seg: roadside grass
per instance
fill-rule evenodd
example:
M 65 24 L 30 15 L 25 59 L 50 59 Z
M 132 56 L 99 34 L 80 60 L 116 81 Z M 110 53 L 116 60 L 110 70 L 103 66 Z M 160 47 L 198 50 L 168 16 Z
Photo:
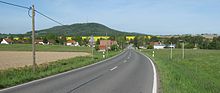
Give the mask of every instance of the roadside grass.
M 36 51 L 46 51 L 61 52 L 90 52 L 91 50 L 91 48 L 87 47 L 75 47 L 71 46 L 57 45 L 36 45 Z M 30 44 L 10 44 L 8 45 L 0 44 L 0 51 L 32 51 L 32 45 Z
M 191 49 L 185 50 L 185 59 L 182 59 L 181 50 L 182 49 L 174 49 L 173 52 L 173 58 L 171 61 L 170 56 L 170 51 L 169 49 L 166 49 L 162 50 L 154 50 L 155 52 L 155 57 L 151 56 L 153 50 L 142 50 L 142 52 L 151 57 L 154 61 L 156 63 L 157 69 L 159 73 L 161 86 L 162 88 L 162 93 L 220 93 L 220 59 L 219 54 L 220 56 L 220 51 L 218 50 L 193 50 Z
M 0 89 L 9 87 L 24 83 L 30 81 L 38 79 L 45 77 L 63 72 L 74 69 L 78 68 L 95 63 L 99 61 L 104 60 L 102 57 L 102 53 L 100 52 L 94 52 L 94 59 L 91 58 L 91 56 L 83 57 L 79 57 L 67 59 L 60 60 L 46 64 L 42 64 L 38 65 L 37 69 L 34 73 L 32 70 L 32 66 L 28 66 L 19 68 L 12 68 L 5 70 L 0 71 Z M 113 56 L 121 52 L 117 51 L 109 51 L 107 58 L 108 56 L 108 58 Z

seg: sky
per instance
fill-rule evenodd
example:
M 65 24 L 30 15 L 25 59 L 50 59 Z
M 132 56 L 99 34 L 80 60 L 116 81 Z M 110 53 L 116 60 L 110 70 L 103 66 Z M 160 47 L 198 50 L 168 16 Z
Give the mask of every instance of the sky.
M 155 35 L 167 35 L 186 34 L 190 34 L 215 33 L 220 34 L 220 0 L 0 0 L 20 5 L 29 7 L 34 3 L 36 10 L 37 10 L 66 25 L 77 23 L 82 23 L 91 22 L 100 23 L 117 30 L 129 32 L 134 32 Z M 10 33 L 14 34 L 25 33 L 28 31 L 31 31 L 31 19 L 28 15 L 28 10 L 7 5 L 0 3 L 0 33 Z M 36 17 L 36 28 L 37 30 L 49 28 L 54 26 L 58 26 L 59 24 L 53 22 L 37 14 Z

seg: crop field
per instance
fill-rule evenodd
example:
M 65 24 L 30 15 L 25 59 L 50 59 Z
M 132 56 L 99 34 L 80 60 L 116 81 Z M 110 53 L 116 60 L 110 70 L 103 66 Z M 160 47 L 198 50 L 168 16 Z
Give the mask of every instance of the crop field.
M 34 64 L 32 63 L 33 61 L 32 56 L 32 52 L 26 51 L 0 51 L 0 70 L 3 69 L 13 68 L 20 67 L 28 66 Z M 75 57 L 84 56 L 89 56 L 90 54 L 91 53 L 81 52 L 44 52 L 40 51 L 42 52 L 36 52 L 36 63 L 39 64 L 49 63 L 50 62 L 62 59 L 66 59 Z
M 149 56 L 153 59 L 156 64 L 159 75 L 160 81 L 160 91 L 164 93 L 220 93 L 220 51 L 218 50 L 193 50 L 191 49 L 185 50 L 185 57 L 186 58 L 182 59 L 182 53 L 181 49 L 174 49 L 173 52 L 173 57 L 174 58 L 170 59 L 170 51 L 169 49 L 165 49 L 163 50 L 154 50 L 155 51 L 155 57 L 152 57 L 152 50 L 142 50 L 142 52 Z

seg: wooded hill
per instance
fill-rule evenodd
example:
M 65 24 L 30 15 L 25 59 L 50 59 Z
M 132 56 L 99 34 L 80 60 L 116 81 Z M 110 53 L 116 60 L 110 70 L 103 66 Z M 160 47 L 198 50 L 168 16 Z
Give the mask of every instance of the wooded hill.
M 48 29 L 44 29 L 42 30 L 36 31 L 37 35 L 45 35 L 51 33 L 56 35 L 69 36 L 92 36 L 90 35 L 99 36 L 105 36 L 107 32 L 108 37 L 109 36 L 116 36 L 133 35 L 145 35 L 143 34 L 138 33 L 124 32 L 112 29 L 104 25 L 97 23 L 78 23 L 76 24 L 60 26 L 56 26 Z M 27 34 L 31 34 L 31 32 L 27 32 Z

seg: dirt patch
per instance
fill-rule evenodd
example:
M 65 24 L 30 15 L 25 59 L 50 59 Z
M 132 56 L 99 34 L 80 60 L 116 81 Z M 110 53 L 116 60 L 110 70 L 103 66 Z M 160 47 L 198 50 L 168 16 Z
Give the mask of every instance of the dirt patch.
M 16 67 L 24 67 L 26 65 L 32 65 L 32 52 L 27 52 L 11 51 L 0 51 L 0 69 L 4 69 Z M 81 52 L 36 52 L 36 63 L 39 64 L 46 63 L 62 59 L 66 59 L 75 57 L 80 56 L 86 56 L 90 55 L 89 53 Z

